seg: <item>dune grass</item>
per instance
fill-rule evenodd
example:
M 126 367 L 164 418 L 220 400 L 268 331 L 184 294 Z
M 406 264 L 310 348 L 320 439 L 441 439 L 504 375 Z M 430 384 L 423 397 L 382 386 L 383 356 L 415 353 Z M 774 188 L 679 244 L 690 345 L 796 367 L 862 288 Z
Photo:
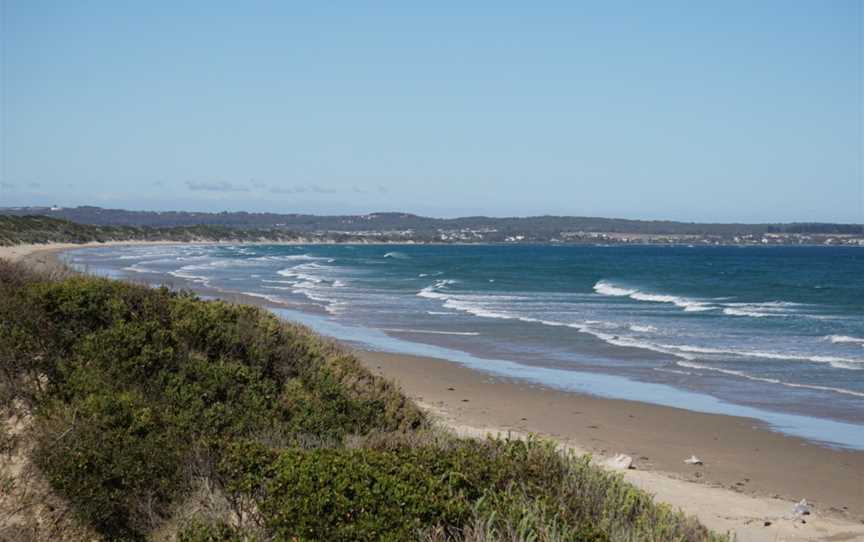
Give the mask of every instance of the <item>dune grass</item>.
M 459 439 L 436 427 L 393 384 L 366 371 L 349 351 L 303 327 L 284 322 L 261 308 L 197 299 L 195 295 L 72 274 L 44 275 L 0 259 L 0 407 L 16 405 L 32 414 L 30 457 L 56 495 L 64 500 L 78 521 L 106 540 L 177 540 L 191 542 L 242 540 L 403 541 L 511 541 L 726 540 L 611 474 L 592 465 L 589 458 L 564 455 L 550 442 L 491 439 L 483 441 Z

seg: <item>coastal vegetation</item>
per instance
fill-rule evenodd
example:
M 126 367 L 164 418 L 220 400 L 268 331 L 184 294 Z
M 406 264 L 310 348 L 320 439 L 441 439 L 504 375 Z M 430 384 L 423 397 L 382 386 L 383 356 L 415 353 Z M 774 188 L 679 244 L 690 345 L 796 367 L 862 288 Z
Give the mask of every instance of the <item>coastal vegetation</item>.
M 0 246 L 9 246 L 18 244 L 106 242 L 111 241 L 173 241 L 180 242 L 203 241 L 222 241 L 241 242 L 264 241 L 291 241 L 297 239 L 297 235 L 291 232 L 280 230 L 235 229 L 216 225 L 198 225 L 171 227 L 115 226 L 81 224 L 62 219 L 40 216 L 0 215 Z
M 340 541 L 524 541 L 725 540 L 704 527 L 591 463 L 590 457 L 567 456 L 550 443 L 537 440 L 460 440 L 437 426 L 391 383 L 370 373 L 343 347 L 257 307 L 201 300 L 193 294 L 58 271 L 49 274 L 0 259 L 0 407 L 4 413 L 0 442 L 0 540 L 174 540 L 186 542 L 305 540 Z

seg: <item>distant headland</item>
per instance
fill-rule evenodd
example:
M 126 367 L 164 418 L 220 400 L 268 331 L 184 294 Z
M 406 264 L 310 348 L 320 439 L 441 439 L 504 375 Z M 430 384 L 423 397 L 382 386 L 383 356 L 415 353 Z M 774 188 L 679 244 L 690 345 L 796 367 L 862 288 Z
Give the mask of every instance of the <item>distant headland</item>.
M 37 229 L 46 235 L 46 241 L 70 241 L 57 235 L 64 231 L 85 240 L 130 238 L 138 239 L 252 241 L 420 243 L 596 244 L 745 245 L 813 245 L 864 246 L 864 224 L 804 223 L 701 223 L 565 216 L 436 218 L 397 212 L 381 212 L 359 215 L 324 215 L 235 212 L 139 211 L 83 206 L 69 208 L 53 207 L 0 207 L 0 219 L 5 214 L 9 219 L 0 223 L 0 237 L 6 237 L 7 244 L 16 238 L 9 232 Z M 49 220 L 22 222 L 23 217 L 49 217 Z M 75 224 L 70 226 L 62 225 L 67 221 Z

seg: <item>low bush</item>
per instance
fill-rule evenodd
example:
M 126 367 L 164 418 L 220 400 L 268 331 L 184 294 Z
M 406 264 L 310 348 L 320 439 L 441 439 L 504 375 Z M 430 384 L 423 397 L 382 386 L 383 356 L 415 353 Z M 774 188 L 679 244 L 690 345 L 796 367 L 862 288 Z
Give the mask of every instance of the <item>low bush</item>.
M 70 404 L 59 404 L 46 409 L 40 438 L 36 449 L 35 462 L 46 475 L 52 486 L 72 502 L 76 510 L 87 522 L 111 539 L 136 539 L 157 525 L 168 504 L 182 491 L 182 447 L 178 445 L 179 435 L 172 435 L 160 413 L 142 396 L 134 392 L 116 392 L 112 390 L 93 394 L 75 400 Z
M 236 447 L 224 457 L 219 469 L 230 492 L 247 496 L 255 502 L 260 522 L 280 539 L 349 541 L 438 539 L 527 540 L 572 540 L 601 542 L 611 540 L 708 540 L 713 536 L 697 522 L 652 501 L 649 495 L 623 482 L 620 476 L 593 467 L 587 457 L 578 458 L 562 455 L 552 444 L 539 441 L 499 440 L 475 441 L 458 440 L 451 438 L 429 440 L 435 444 L 407 446 L 398 441 L 393 447 L 359 448 L 289 449 L 278 453 L 260 445 L 248 444 Z

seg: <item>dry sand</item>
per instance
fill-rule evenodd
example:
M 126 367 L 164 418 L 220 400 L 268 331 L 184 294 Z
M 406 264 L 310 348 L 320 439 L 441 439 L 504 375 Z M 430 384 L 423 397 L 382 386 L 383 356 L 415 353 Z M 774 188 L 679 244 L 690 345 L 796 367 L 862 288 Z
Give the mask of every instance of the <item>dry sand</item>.
M 622 472 L 628 481 L 655 494 L 657 498 L 698 517 L 705 525 L 719 532 L 735 532 L 737 542 L 786 541 L 864 541 L 864 452 L 833 449 L 770 431 L 756 420 L 695 412 L 649 404 L 564 392 L 518 381 L 490 376 L 445 360 L 379 352 L 357 352 L 363 362 L 375 372 L 398 382 L 405 392 L 441 422 L 463 436 L 508 435 L 519 439 L 531 433 L 554 439 L 575 452 L 607 456 L 623 452 L 634 458 L 636 469 Z M 83 245 L 56 244 L 0 247 L 0 257 L 26 260 L 38 266 L 56 266 L 56 251 Z M 795 502 L 803 498 L 814 504 L 813 514 L 795 520 L 790 517 Z M 703 466 L 689 466 L 682 461 L 693 453 L 705 461 Z M 260 299 L 235 295 L 233 300 L 261 305 Z

